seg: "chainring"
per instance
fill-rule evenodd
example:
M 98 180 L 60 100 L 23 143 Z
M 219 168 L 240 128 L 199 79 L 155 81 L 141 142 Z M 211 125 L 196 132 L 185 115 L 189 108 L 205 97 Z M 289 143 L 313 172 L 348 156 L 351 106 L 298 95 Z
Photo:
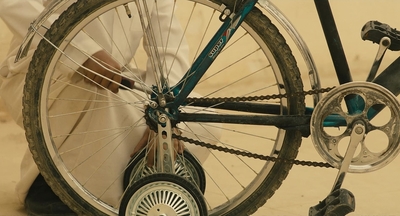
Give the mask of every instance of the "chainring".
M 366 127 L 366 131 L 365 136 L 352 160 L 349 168 L 349 172 L 358 173 L 370 172 L 381 168 L 390 163 L 399 154 L 400 128 L 400 104 L 395 96 L 387 89 L 379 85 L 369 82 L 351 82 L 340 86 L 331 91 L 318 103 L 313 112 L 310 123 L 312 140 L 317 151 L 323 159 L 336 168 L 340 167 L 349 142 L 353 124 L 356 121 L 363 121 Z M 373 113 L 384 108 L 389 112 L 384 113 L 391 116 L 385 122 L 378 125 L 374 121 L 374 119 L 382 116 L 374 117 Z M 332 133 L 332 128 L 341 126 L 346 129 Z M 378 144 L 376 141 L 376 134 L 384 137 Z M 344 98 L 351 98 L 349 102 L 358 102 L 356 103 L 350 103 L 346 106 Z M 351 107 L 349 112 L 347 107 Z

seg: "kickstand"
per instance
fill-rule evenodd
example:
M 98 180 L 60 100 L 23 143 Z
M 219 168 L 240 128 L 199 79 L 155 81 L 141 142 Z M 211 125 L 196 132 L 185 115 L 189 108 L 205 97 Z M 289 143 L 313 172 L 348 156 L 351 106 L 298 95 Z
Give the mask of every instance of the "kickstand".
M 341 188 L 343 182 L 350 165 L 353 158 L 358 145 L 364 138 L 365 132 L 365 127 L 363 122 L 357 121 L 354 125 L 352 131 L 348 148 L 344 157 L 336 179 L 332 189 L 329 195 L 324 200 L 319 202 L 316 206 L 311 207 L 309 211 L 309 216 L 343 216 L 354 211 L 355 209 L 355 199 L 353 194 L 349 191 Z

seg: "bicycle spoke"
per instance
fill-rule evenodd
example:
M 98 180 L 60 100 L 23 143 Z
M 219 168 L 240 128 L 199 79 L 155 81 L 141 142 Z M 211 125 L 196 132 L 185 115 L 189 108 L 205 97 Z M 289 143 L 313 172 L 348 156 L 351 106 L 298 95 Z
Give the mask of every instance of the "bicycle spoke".
M 26 91 L 26 107 L 34 107 L 34 111 L 25 110 L 27 126 L 31 131 L 30 136 L 32 152 L 39 152 L 33 157 L 40 162 L 40 169 L 52 178 L 56 178 L 61 197 L 84 213 L 113 215 L 117 214 L 125 195 L 140 180 L 157 172 L 156 164 L 162 162 L 152 153 L 161 146 L 159 136 L 179 133 L 184 145 L 184 153 L 178 153 L 177 149 L 171 150 L 175 172 L 203 192 L 209 215 L 241 214 L 252 212 L 274 193 L 286 176 L 291 166 L 283 163 L 263 161 L 252 157 L 239 156 L 237 152 L 292 159 L 297 155 L 301 133 L 288 133 L 273 126 L 230 124 L 233 119 L 238 119 L 238 123 L 247 123 L 246 116 L 253 118 L 260 116 L 295 115 L 304 113 L 302 96 L 278 97 L 270 101 L 248 99 L 260 96 L 298 92 L 302 90 L 301 80 L 290 50 L 277 30 L 258 9 L 252 10 L 241 26 L 236 29 L 235 20 L 224 23 L 223 18 L 233 19 L 227 10 L 232 9 L 231 14 L 238 13 L 236 0 L 180 0 L 149 1 L 145 0 L 88 0 L 86 5 L 79 0 L 59 18 L 48 31 L 46 38 L 38 32 L 44 39 L 32 61 Z M 168 118 L 172 131 L 157 132 L 164 117 Z M 106 83 L 118 85 L 118 92 L 105 88 L 106 84 L 97 81 L 101 78 Z M 97 58 L 94 52 L 101 49 L 111 58 Z M 143 137 L 146 146 L 130 157 Z M 230 38 L 229 42 L 220 47 L 219 40 Z M 222 25 L 225 29 L 219 36 L 213 37 Z M 178 141 L 173 138 L 165 143 L 173 145 Z M 87 62 L 96 64 L 100 72 L 91 66 Z M 123 83 L 114 80 L 115 76 L 123 79 Z M 34 142 L 45 143 L 40 149 Z M 207 68 L 202 66 L 201 61 L 207 61 Z M 205 118 L 218 123 L 207 123 Z M 94 73 L 98 79 L 89 79 Z M 181 96 L 191 97 L 185 101 Z M 49 165 L 45 160 L 54 162 Z M 161 103 L 164 96 L 166 103 Z

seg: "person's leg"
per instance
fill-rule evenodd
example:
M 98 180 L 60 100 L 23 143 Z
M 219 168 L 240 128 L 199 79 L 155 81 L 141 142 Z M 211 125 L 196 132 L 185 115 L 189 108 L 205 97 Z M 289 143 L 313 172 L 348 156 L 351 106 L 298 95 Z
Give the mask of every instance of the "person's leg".
M 34 182 L 30 188 L 27 196 L 25 200 L 25 207 L 29 216 L 57 216 L 61 215 L 66 216 L 76 216 L 76 214 L 66 205 L 62 202 L 59 198 L 52 190 L 45 181 L 42 175 L 39 175 Z

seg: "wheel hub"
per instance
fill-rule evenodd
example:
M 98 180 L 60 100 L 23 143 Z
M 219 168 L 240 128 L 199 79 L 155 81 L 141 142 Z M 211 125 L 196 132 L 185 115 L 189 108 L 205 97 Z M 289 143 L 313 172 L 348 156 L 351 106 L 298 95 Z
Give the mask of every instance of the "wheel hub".
M 159 204 L 161 205 L 156 205 L 149 210 L 149 215 L 155 215 L 164 216 L 176 214 L 176 213 L 173 208 L 167 205 L 165 205 Z

